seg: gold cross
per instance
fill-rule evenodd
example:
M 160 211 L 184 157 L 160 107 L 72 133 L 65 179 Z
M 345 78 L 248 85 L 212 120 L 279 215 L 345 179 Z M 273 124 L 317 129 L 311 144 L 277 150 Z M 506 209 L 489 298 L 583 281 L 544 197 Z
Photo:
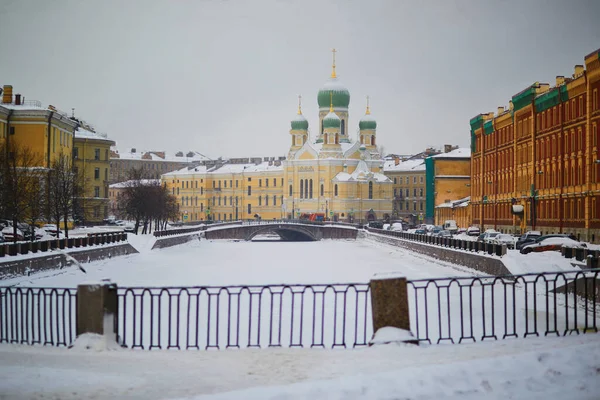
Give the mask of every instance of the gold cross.
M 335 67 L 336 69 L 335 60 L 335 56 L 336 52 L 337 52 L 335 48 L 333 48 L 332 51 L 333 62 L 332 67 L 332 71 L 331 78 L 336 78 L 336 74 Z
M 300 95 L 298 95 L 298 115 L 301 115 L 302 114 L 301 109 L 301 100 L 302 96 Z

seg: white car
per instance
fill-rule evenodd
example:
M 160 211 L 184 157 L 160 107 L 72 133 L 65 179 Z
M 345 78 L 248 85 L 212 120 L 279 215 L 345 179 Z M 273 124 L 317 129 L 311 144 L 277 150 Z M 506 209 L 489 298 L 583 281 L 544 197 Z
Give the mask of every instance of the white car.
M 46 233 L 50 235 L 55 237 L 60 233 L 62 233 L 57 227 L 55 224 L 47 224 L 42 227 L 42 228 Z
M 505 234 L 499 233 L 501 234 L 496 235 L 496 237 L 492 239 L 492 243 L 500 245 L 506 245 L 508 249 L 513 249 L 515 248 L 516 238 L 513 236 L 509 234 Z
M 393 223 L 390 227 L 389 230 L 394 231 L 403 231 L 403 227 L 402 223 L 396 222 L 397 223 Z

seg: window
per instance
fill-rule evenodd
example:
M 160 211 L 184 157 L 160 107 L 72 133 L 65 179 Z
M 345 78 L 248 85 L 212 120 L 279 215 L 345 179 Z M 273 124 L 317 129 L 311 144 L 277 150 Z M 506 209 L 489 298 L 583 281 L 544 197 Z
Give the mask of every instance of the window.
M 407 187 L 405 191 L 405 195 L 407 198 L 410 194 L 409 190 Z
M 105 160 L 108 161 L 109 159 L 108 153 L 108 149 L 105 149 Z
M 262 179 L 259 179 L 259 185 L 257 186 L 262 187 Z
M 273 178 L 273 186 L 276 187 L 276 178 Z
M 99 168 L 95 168 L 94 173 L 94 179 L 96 179 L 96 180 L 100 179 L 100 170 Z M 98 197 L 97 195 L 96 197 Z
M 265 197 L 265 206 L 268 206 L 269 204 L 269 197 L 267 194 Z
M 424 177 L 422 176 L 420 176 L 420 182 L 421 184 L 424 183 Z
M 225 179 L 224 184 L 224 188 L 227 188 L 227 182 Z
M 300 198 L 302 199 L 304 195 L 304 181 L 302 178 L 300 181 Z
M 95 186 L 94 189 L 94 197 L 96 197 L 96 198 L 100 197 L 100 188 L 99 186 Z
M 276 195 L 273 195 L 273 205 L 276 206 L 277 204 L 277 199 Z
M 94 152 L 94 159 L 96 160 L 100 160 L 100 149 L 95 149 Z
M 73 149 L 73 157 L 74 159 L 78 159 L 78 149 L 79 148 L 75 147 Z
M 265 183 L 266 185 L 264 186 L 269 187 L 269 179 L 267 179 L 269 178 L 265 179 Z
M 109 169 L 105 168 L 104 180 L 107 181 L 108 179 L 108 170 Z
M 373 182 L 369 182 L 369 187 L 368 191 L 369 189 L 368 197 L 369 199 L 373 199 Z
M 423 188 L 420 188 L 419 191 L 419 196 L 422 197 L 423 195 Z
M 236 182 L 236 188 L 240 187 L 238 185 L 238 180 L 234 181 Z
M 321 184 L 320 187 L 320 196 L 324 196 L 324 184 Z
M 293 194 L 293 189 L 292 185 L 289 185 L 289 196 L 292 196 Z
M 248 194 L 247 192 L 248 196 L 251 196 L 251 186 L 248 186 L 247 188 Z
M 399 210 L 403 210 L 403 204 L 401 201 L 399 204 Z
M 417 197 L 417 190 L 415 187 L 413 190 L 413 197 Z
M 247 206 L 247 210 L 248 214 L 251 214 L 252 212 L 251 208 L 251 204 L 248 204 Z
M 409 178 L 408 175 L 405 179 L 406 184 L 409 184 Z
M 313 181 L 314 180 L 310 179 L 310 183 L 309 190 L 310 188 L 309 194 L 309 198 L 312 199 L 313 197 Z
M 334 196 L 336 196 L 337 198 L 338 194 L 338 186 L 339 185 L 335 184 L 334 189 Z
M 258 205 L 261 206 L 262 204 L 262 196 L 258 196 Z
M 416 184 L 417 182 L 417 177 L 415 176 L 413 176 L 413 184 Z
M 219 196 L 218 199 L 218 205 L 221 206 L 221 196 Z
M 304 182 L 304 187 L 305 185 L 304 190 L 305 198 L 309 198 L 309 192 L 308 183 L 309 183 L 308 179 L 305 179 Z
M 251 182 L 251 177 L 249 177 L 247 178 L 248 182 Z
M 285 185 L 284 184 L 284 180 L 285 179 L 281 178 L 281 186 Z

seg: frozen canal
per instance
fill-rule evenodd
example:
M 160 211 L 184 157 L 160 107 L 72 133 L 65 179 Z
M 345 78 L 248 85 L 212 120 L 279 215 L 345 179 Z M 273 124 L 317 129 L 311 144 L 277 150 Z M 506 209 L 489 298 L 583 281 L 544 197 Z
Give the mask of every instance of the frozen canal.
M 21 286 L 74 287 L 79 283 L 90 280 L 109 279 L 121 286 L 220 286 L 243 285 L 294 284 L 367 283 L 375 273 L 390 272 L 401 272 L 410 279 L 433 278 L 474 274 L 467 269 L 414 254 L 406 250 L 365 240 L 338 241 L 326 240 L 315 242 L 269 242 L 201 241 L 150 252 L 147 238 L 133 238 L 131 243 L 140 250 L 139 254 L 85 264 L 86 274 L 74 267 L 64 270 L 3 282 Z

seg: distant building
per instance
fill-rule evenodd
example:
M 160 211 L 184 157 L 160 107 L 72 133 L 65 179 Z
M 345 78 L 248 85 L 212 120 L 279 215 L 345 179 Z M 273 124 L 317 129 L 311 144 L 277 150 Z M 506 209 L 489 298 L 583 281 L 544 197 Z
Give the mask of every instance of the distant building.
M 159 179 L 161 175 L 170 172 L 189 166 L 198 165 L 204 162 L 212 161 L 207 157 L 197 152 L 191 151 L 185 153 L 181 151 L 174 154 L 170 154 L 164 151 L 137 151 L 135 147 L 128 151 L 121 151 L 114 149 L 110 151 L 110 176 L 109 181 L 111 184 L 121 182 L 130 178 L 130 171 L 133 169 L 140 169 L 144 171 L 147 178 L 152 179 Z
M 425 164 L 424 160 L 419 158 L 405 161 L 401 161 L 398 157 L 392 160 L 386 161 L 384 165 L 384 173 L 389 179 L 393 181 L 393 198 L 392 217 L 395 219 L 401 219 L 411 224 L 416 224 L 424 219 L 426 193 L 425 176 Z

